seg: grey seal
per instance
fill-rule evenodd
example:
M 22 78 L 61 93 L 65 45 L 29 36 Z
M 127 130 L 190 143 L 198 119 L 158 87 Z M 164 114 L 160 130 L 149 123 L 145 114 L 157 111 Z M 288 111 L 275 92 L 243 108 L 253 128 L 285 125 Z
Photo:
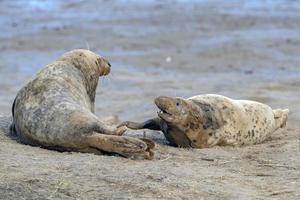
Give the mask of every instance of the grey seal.
M 288 117 L 289 109 L 280 109 L 272 110 L 270 106 L 258 102 L 246 100 L 235 100 L 224 96 L 212 94 L 194 96 L 187 99 L 176 97 L 172 97 L 162 96 L 155 99 L 155 103 L 159 109 L 158 117 L 146 121 L 141 123 L 127 121 L 122 123 L 119 127 L 126 126 L 132 129 L 142 129 L 161 130 L 172 146 L 202 148 L 211 147 L 217 145 L 228 145 L 237 146 L 255 144 L 262 142 L 270 136 L 277 129 L 285 127 Z
M 101 154 L 104 152 L 116 153 L 126 157 L 151 159 L 153 155 L 152 149 L 154 144 L 149 140 L 143 140 L 136 138 L 121 136 L 127 128 L 123 127 L 117 128 L 108 125 L 100 121 L 94 113 L 94 105 L 97 85 L 99 77 L 108 75 L 111 69 L 110 63 L 104 58 L 88 50 L 81 49 L 77 49 L 66 53 L 54 61 L 44 67 L 18 92 L 12 107 L 13 123 L 11 127 L 12 133 L 16 135 L 22 143 L 63 151 L 75 151 Z

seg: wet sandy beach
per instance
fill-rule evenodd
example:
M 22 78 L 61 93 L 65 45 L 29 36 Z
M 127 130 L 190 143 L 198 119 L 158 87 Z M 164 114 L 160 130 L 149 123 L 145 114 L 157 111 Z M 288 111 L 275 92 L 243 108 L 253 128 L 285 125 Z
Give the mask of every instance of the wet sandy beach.
M 158 152 L 156 161 L 133 161 L 122 158 L 81 154 L 60 153 L 26 146 L 11 141 L 4 136 L 0 137 L 0 178 L 0 199 L 26 198 L 103 199 L 153 198 L 170 199 L 188 199 L 202 197 L 206 199 L 283 199 L 299 199 L 300 179 L 300 133 L 299 128 L 300 114 L 300 56 L 300 3 L 292 0 L 264 1 L 156 1 L 152 0 L 142 1 L 9 1 L 1 0 L 0 5 L 0 92 L 0 111 L 6 115 L 10 114 L 11 105 L 18 90 L 43 66 L 53 60 L 64 52 L 76 48 L 87 48 L 107 58 L 112 63 L 112 73 L 99 82 L 96 99 L 96 114 L 101 117 L 116 115 L 122 120 L 141 121 L 157 115 L 153 99 L 160 95 L 166 95 L 187 97 L 205 93 L 217 93 L 237 99 L 248 99 L 255 100 L 268 104 L 274 108 L 290 108 L 288 130 L 280 131 L 274 135 L 272 139 L 264 144 L 241 148 L 220 147 L 203 150 L 189 150 L 160 146 Z M 162 139 L 162 135 L 147 131 L 147 135 L 156 134 Z M 208 157 L 210 161 L 200 160 Z

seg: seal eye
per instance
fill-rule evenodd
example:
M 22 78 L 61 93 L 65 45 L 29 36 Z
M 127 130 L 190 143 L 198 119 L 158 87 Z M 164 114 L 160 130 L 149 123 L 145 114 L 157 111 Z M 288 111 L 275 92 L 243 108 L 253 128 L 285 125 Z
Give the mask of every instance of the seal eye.
M 178 103 L 177 101 L 176 106 L 179 106 L 179 102 Z

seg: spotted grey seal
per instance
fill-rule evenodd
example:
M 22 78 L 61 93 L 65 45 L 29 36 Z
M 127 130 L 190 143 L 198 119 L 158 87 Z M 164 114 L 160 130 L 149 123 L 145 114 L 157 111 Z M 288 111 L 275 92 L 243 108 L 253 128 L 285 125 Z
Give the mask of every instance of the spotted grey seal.
M 231 145 L 236 146 L 260 143 L 270 136 L 274 131 L 285 126 L 288 118 L 288 109 L 281 109 L 273 110 L 267 105 L 258 102 L 245 100 L 235 100 L 219 95 L 210 94 L 208 95 L 200 95 L 191 97 L 187 99 L 176 97 L 170 97 L 162 96 L 155 99 L 155 103 L 160 110 L 158 113 L 158 117 L 142 123 L 131 122 L 127 121 L 122 123 L 120 127 L 124 125 L 132 129 L 144 129 L 161 130 L 172 146 L 202 148 L 211 147 L 215 145 Z
M 22 143 L 41 146 L 46 148 L 64 151 L 74 151 L 94 153 L 100 154 L 104 152 L 116 153 L 127 157 L 152 159 L 153 154 L 152 152 L 153 144 L 150 140 L 142 140 L 135 138 L 121 136 L 126 129 L 125 127 L 115 128 L 100 121 L 94 113 L 94 106 L 96 90 L 99 77 L 109 74 L 111 67 L 110 63 L 102 57 L 88 50 L 78 49 L 66 53 L 53 62 L 47 65 L 22 88 L 17 94 L 12 108 L 13 120 L 11 128 L 12 132 L 16 135 Z

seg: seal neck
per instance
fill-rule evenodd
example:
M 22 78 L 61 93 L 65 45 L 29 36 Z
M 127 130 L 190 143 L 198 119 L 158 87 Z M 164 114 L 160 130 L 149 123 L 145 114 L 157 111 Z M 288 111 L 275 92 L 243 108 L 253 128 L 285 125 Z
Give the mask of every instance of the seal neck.
M 88 95 L 89 96 L 92 103 L 94 103 L 95 99 L 97 84 L 98 86 L 98 81 L 100 76 L 100 72 L 95 62 L 93 62 L 89 59 L 85 59 L 85 58 L 82 54 L 82 57 L 79 53 L 79 56 L 65 57 L 64 57 L 59 60 L 66 60 L 69 62 L 76 68 L 81 72 L 81 76 Z
M 93 63 L 89 63 L 84 60 L 79 60 L 79 62 L 75 62 L 74 65 L 77 69 L 79 69 L 82 74 L 82 76 L 87 93 L 89 95 L 91 102 L 93 102 L 95 101 L 96 89 L 98 84 L 99 78 L 100 75 L 98 70 L 96 69 L 98 68 L 92 65 L 96 65 Z

